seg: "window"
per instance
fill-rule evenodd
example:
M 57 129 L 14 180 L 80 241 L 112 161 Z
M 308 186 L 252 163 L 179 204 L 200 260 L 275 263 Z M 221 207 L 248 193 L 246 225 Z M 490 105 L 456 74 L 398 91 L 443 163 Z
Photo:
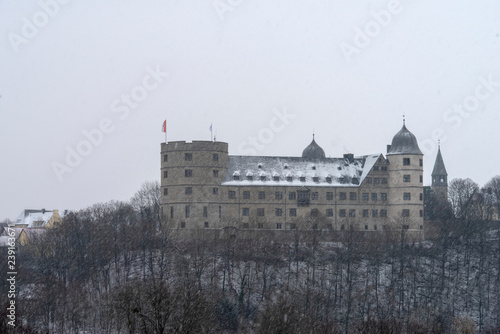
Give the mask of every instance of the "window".
M 409 225 L 402 225 L 402 229 L 407 230 L 409 229 Z
M 262 175 L 260 177 L 261 182 L 262 181 L 266 181 L 266 176 Z
M 190 169 L 186 169 L 185 172 L 185 177 L 192 177 L 192 170 Z
M 379 166 L 374 166 L 373 169 L 373 171 L 379 171 Z
M 276 225 L 276 229 L 282 229 L 282 224 L 281 223 L 277 223 Z
M 423 230 L 423 225 L 420 225 L 419 229 L 420 227 L 420 230 Z
M 234 199 L 236 198 L 235 191 L 229 191 L 228 194 L 228 198 L 230 199 Z
M 404 195 L 403 199 L 406 200 L 411 200 L 411 193 L 404 193 Z
M 185 206 L 185 217 L 188 218 L 189 218 L 190 214 L 190 208 L 189 206 Z
M 316 223 L 315 222 L 312 226 L 312 229 L 316 230 L 318 228 L 318 224 Z
M 326 199 L 329 200 L 333 200 L 333 192 L 327 192 L 326 195 Z
M 213 170 L 213 177 L 216 178 L 219 176 L 219 171 L 217 170 Z
M 164 188 L 163 195 L 166 196 L 168 195 L 168 188 Z
M 244 229 L 248 229 L 249 228 L 249 224 L 247 223 L 243 223 L 243 227 Z
M 375 184 L 379 184 L 380 182 L 380 178 L 375 178 L 373 179 L 374 183 Z
M 403 175 L 403 182 L 410 182 L 410 175 Z
M 380 217 L 387 217 L 387 211 L 382 209 L 381 211 L 380 209 Z
M 273 181 L 279 181 L 279 176 L 273 176 Z
M 377 230 L 377 225 L 374 225 L 374 230 Z
M 192 161 L 192 153 L 185 153 L 185 161 Z
M 296 192 L 290 192 L 289 195 L 289 200 L 295 200 L 296 198 Z
M 381 171 L 387 171 L 387 166 L 381 166 Z
M 283 193 L 281 192 L 275 192 L 275 199 L 278 200 L 282 200 L 283 198 Z
M 345 225 L 341 225 L 341 229 L 340 227 L 341 230 L 345 230 Z
M 326 177 L 326 182 L 328 183 L 332 183 L 332 178 L 330 177 Z
M 216 187 L 213 188 L 213 193 L 214 195 L 218 195 L 218 188 Z
M 299 180 L 302 182 L 305 182 L 306 180 L 306 178 L 302 176 L 300 178 L 299 176 Z
M 318 192 L 312 192 L 312 200 L 318 200 L 319 197 Z
M 170 208 L 170 218 L 174 218 L 174 208 L 172 205 Z
M 263 229 L 264 226 L 263 223 L 258 223 L 258 229 Z
M 403 165 L 405 166 L 409 166 L 410 164 L 410 158 L 403 158 Z
M 192 193 L 192 187 L 186 187 L 185 190 L 185 195 L 191 195 Z
M 386 201 L 387 199 L 387 193 L 382 193 L 380 194 L 380 198 L 382 201 Z
M 423 217 L 423 210 L 420 210 L 419 215 L 420 213 L 420 217 Z
M 368 230 L 368 225 L 365 225 L 365 230 Z
M 293 217 L 297 216 L 297 212 L 296 208 L 290 208 L 289 213 L 290 216 Z
M 248 181 L 252 181 L 253 179 L 253 175 L 247 175 L 247 179 Z
M 319 182 L 319 177 L 314 176 L 313 178 L 313 182 Z
M 240 176 L 238 175 L 233 175 L 233 180 L 240 180 Z
M 346 217 L 346 210 L 344 209 L 340 209 L 339 212 L 339 216 L 342 217 Z
M 283 213 L 281 208 L 276 208 L 275 211 L 275 215 L 278 216 L 282 216 Z
M 312 217 L 316 217 L 320 214 L 319 213 L 318 209 L 311 209 L 311 215 Z
M 350 200 L 356 200 L 357 194 L 354 192 L 350 192 Z
M 204 227 L 207 228 L 209 227 L 209 222 L 204 222 Z
M 208 216 L 208 210 L 207 206 L 204 206 L 203 209 L 203 216 L 204 218 Z
M 164 155 L 163 156 L 163 162 L 168 162 L 168 155 L 166 154 Z
M 410 215 L 410 210 L 408 209 L 403 209 L 402 212 L 402 216 L 405 217 L 409 217 Z
M 349 209 L 349 217 L 356 217 L 356 211 L 355 209 L 351 209 L 350 211 Z
M 369 200 L 369 193 L 363 193 L 362 196 L 362 200 L 366 201 Z
M 381 178 L 381 183 L 383 184 L 387 184 L 387 178 Z
M 420 201 L 423 201 L 423 193 L 420 193 L 419 196 Z
M 243 208 L 242 211 L 242 216 L 249 216 L 249 208 Z
M 326 216 L 328 217 L 332 217 L 333 215 L 333 209 L 326 209 Z
M 259 191 L 258 194 L 258 199 L 265 199 L 265 192 L 263 191 Z
M 212 156 L 212 161 L 218 161 L 218 154 L 215 154 L 215 152 Z
M 419 182 L 422 183 L 423 183 L 423 176 L 421 175 L 419 175 Z
M 372 182 L 372 178 L 371 177 L 367 177 L 366 180 L 368 184 L 371 184 Z
M 164 171 L 163 174 L 163 178 L 168 178 L 168 171 Z
M 377 193 L 371 193 L 371 200 L 373 201 L 377 201 Z
M 264 216 L 265 214 L 264 208 L 258 208 L 257 211 L 257 215 L 260 216 Z
M 329 230 L 332 230 L 333 229 L 333 225 L 331 223 L 327 223 L 329 224 L 326 224 L 326 228 Z
M 243 191 L 243 199 L 250 199 L 250 191 Z
M 363 209 L 363 217 L 369 217 L 369 210 L 367 209 Z
M 181 228 L 185 228 L 186 227 L 186 223 L 185 222 L 181 222 Z
M 372 211 L 372 217 L 378 217 L 378 210 L 374 209 Z
M 419 166 L 423 166 L 423 159 L 419 159 Z
M 286 180 L 290 182 L 293 181 L 293 177 L 292 176 L 288 176 L 287 175 Z
M 295 223 L 291 223 L 290 225 L 290 229 L 296 229 L 296 224 Z
M 218 214 L 220 220 L 222 216 L 222 208 L 220 205 L 219 207 Z
M 344 192 L 340 192 L 339 195 L 339 199 L 342 200 L 346 200 L 346 193 Z

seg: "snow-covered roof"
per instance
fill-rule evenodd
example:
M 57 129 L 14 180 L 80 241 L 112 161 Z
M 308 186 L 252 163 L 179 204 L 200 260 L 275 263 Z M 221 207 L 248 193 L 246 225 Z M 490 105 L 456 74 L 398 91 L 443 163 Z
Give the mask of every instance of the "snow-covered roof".
M 54 213 L 52 210 L 36 210 L 24 209 L 17 219 L 15 223 L 17 225 L 24 225 L 27 227 L 43 227 L 52 217 Z M 62 218 L 63 214 L 58 214 Z
M 9 243 L 9 236 L 0 236 L 0 247 L 6 247 L 10 246 Z
M 227 185 L 242 186 L 246 185 L 263 186 L 322 186 L 329 187 L 333 186 L 352 187 L 356 187 L 360 185 L 381 154 L 365 155 L 351 159 L 339 158 L 326 158 L 313 161 L 304 159 L 300 157 L 280 157 L 258 156 L 229 156 L 228 163 L 228 168 L 222 184 Z M 249 177 L 248 176 L 258 175 L 260 177 Z M 240 175 L 246 175 L 247 177 L 240 177 Z M 260 178 L 265 175 L 265 179 Z

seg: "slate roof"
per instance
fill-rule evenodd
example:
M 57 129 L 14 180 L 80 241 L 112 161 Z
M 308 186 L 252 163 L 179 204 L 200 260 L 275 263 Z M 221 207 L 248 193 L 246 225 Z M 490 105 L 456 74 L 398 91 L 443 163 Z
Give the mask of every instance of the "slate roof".
M 356 157 L 350 161 L 343 158 L 326 158 L 313 161 L 299 157 L 244 156 L 229 156 L 228 163 L 228 168 L 223 181 L 222 185 L 245 186 L 330 186 L 357 187 L 362 182 L 381 154 L 375 154 L 364 156 Z
M 443 159 L 441 153 L 440 148 L 438 148 L 438 151 L 434 166 L 431 176 L 433 176 L 448 175 L 445 167 Z
M 416 137 L 406 128 L 404 123 L 402 129 L 394 136 L 391 144 L 388 150 L 387 155 L 398 154 L 417 154 L 422 155 L 422 152 L 420 151 Z

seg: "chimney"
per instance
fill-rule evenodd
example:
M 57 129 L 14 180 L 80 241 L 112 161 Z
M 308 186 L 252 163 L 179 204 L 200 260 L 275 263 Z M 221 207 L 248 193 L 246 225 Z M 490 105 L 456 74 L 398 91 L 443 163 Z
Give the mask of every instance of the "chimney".
M 346 160 L 350 163 L 354 162 L 354 157 L 352 153 L 346 153 L 348 154 L 344 154 L 344 156 L 343 156 L 345 160 Z
M 388 154 L 391 148 L 391 145 L 387 145 L 387 152 Z

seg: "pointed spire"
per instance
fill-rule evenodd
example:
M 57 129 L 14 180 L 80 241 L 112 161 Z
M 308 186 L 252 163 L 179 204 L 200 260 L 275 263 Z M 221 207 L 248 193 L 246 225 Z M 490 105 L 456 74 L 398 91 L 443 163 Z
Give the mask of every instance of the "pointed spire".
M 433 170 L 431 175 L 434 176 L 446 176 L 448 175 L 446 170 L 442 156 L 440 149 L 440 141 L 438 144 L 438 151 L 435 162 Z
M 403 114 L 403 126 L 405 126 L 405 114 Z

